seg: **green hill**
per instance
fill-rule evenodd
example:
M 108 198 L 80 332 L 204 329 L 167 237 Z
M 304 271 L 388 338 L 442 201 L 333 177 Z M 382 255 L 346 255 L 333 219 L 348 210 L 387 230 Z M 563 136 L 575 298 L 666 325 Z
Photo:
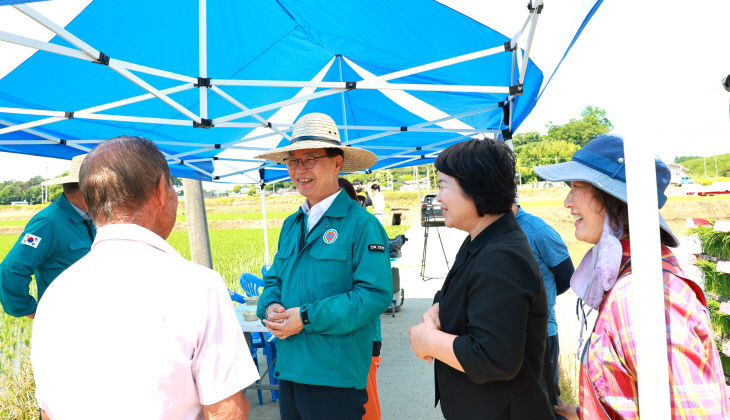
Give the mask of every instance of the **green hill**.
M 706 160 L 707 176 L 708 178 L 712 178 L 716 177 L 715 164 L 715 157 L 717 160 L 717 177 L 730 177 L 730 153 L 726 154 L 718 155 L 705 158 L 701 157 L 694 157 L 687 160 L 679 159 L 678 163 L 690 170 L 689 175 L 694 178 L 699 177 L 704 177 L 705 173 L 705 162 Z

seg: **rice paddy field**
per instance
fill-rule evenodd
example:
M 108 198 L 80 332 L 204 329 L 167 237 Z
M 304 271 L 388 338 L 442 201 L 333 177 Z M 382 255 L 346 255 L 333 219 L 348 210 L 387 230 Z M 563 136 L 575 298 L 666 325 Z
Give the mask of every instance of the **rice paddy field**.
M 258 274 L 265 261 L 260 199 L 256 196 L 206 200 L 206 206 L 214 269 L 221 273 L 229 289 L 242 293 L 237 280 L 243 272 Z M 28 355 L 33 321 L 27 318 L 17 319 L 0 312 L 0 419 L 36 419 L 37 415 L 33 393 L 34 388 Z M 573 232 L 573 219 L 562 204 L 568 188 L 534 189 L 525 187 L 520 189 L 520 203 L 525 210 L 542 218 L 556 229 L 564 239 L 576 266 L 589 246 L 574 239 Z M 674 231 L 681 236 L 685 231 L 685 217 L 698 217 L 712 220 L 727 219 L 730 215 L 730 196 L 702 197 L 671 196 L 662 213 Z M 13 245 L 29 219 L 44 206 L 0 206 L 0 259 L 2 259 Z M 286 196 L 268 197 L 266 204 L 270 262 L 276 250 L 281 226 L 285 217 L 295 211 L 301 203 L 301 196 Z M 392 208 L 404 209 L 403 225 L 387 226 L 388 236 L 393 237 L 406 231 L 408 227 L 419 223 L 420 207 L 416 192 L 385 192 L 387 216 Z M 177 224 L 167 241 L 186 258 L 190 255 L 184 202 L 180 202 Z M 572 384 L 575 374 L 572 370 L 562 375 L 566 382 L 565 388 L 575 388 Z

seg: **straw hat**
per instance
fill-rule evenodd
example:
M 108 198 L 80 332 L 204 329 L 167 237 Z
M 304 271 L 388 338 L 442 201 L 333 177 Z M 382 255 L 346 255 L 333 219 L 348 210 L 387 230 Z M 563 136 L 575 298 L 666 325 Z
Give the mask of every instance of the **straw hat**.
M 259 159 L 264 159 L 280 163 L 284 163 L 290 151 L 307 149 L 334 148 L 342 150 L 344 154 L 342 172 L 350 172 L 368 169 L 378 161 L 374 153 L 363 149 L 342 145 L 337 126 L 330 116 L 320 113 L 310 113 L 303 116 L 295 123 L 290 144 L 287 146 L 273 149 L 255 157 Z
M 76 156 L 72 158 L 70 167 L 68 175 L 61 177 L 49 180 L 44 181 L 40 184 L 44 186 L 63 184 L 72 183 L 79 183 L 79 174 L 80 168 L 87 154 L 82 154 Z

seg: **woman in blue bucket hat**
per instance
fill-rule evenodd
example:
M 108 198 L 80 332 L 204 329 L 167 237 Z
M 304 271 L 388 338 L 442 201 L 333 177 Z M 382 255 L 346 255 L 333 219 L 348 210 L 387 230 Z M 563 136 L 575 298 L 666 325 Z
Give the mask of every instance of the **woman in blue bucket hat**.
M 638 418 L 638 398 L 635 331 L 631 308 L 633 282 L 641 280 L 632 277 L 623 139 L 613 135 L 601 135 L 575 153 L 571 161 L 533 168 L 539 176 L 550 181 L 564 181 L 572 188 L 564 202 L 574 218 L 575 234 L 577 239 L 594 245 L 585 256 L 571 279 L 571 285 L 585 311 L 598 310 L 598 316 L 592 332 L 580 353 L 580 407 L 558 404 L 555 412 L 569 418 L 597 419 Z M 669 247 L 676 247 L 680 243 L 659 213 L 665 307 L 672 418 L 693 419 L 730 419 L 730 408 L 721 363 L 715 343 L 704 296 L 700 288 L 684 275 Z M 656 182 L 659 209 L 667 202 L 665 191 L 670 179 L 670 172 L 665 163 L 656 158 Z

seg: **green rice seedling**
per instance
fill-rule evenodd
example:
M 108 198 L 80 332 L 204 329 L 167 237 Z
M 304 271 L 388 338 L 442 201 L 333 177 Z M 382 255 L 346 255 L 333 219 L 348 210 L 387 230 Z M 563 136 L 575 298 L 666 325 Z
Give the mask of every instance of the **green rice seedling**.
M 717 232 L 710 228 L 706 227 L 696 227 L 688 230 L 689 234 L 693 234 L 698 236 L 702 245 L 703 251 L 706 254 L 726 259 L 730 259 L 730 234 L 721 232 Z
M 242 273 L 247 272 L 261 276 L 261 268 L 265 263 L 263 229 L 228 229 L 226 230 L 213 230 L 209 231 L 213 269 L 220 273 L 229 289 L 240 292 L 240 287 L 238 280 Z M 167 241 L 185 258 L 190 259 L 188 231 L 173 231 Z M 277 247 L 280 229 L 268 229 L 269 247 L 269 262 L 272 263 Z
M 730 336 L 730 315 L 719 312 L 720 302 L 708 298 L 708 304 L 712 326 L 715 333 L 715 338 L 721 340 L 727 340 Z
M 6 375 L 7 371 L 3 371 L 3 378 L 0 385 L 0 418 L 5 419 L 21 419 L 34 420 L 38 418 L 38 410 L 34 394 L 35 388 L 28 350 L 26 347 L 19 355 L 18 364 L 18 368 L 14 370 Z
M 725 299 L 730 299 L 730 275 L 716 271 L 717 264 L 710 261 L 698 260 L 696 266 L 703 272 L 705 280 L 705 290 L 709 293 Z
M 578 375 L 579 371 L 579 362 L 574 352 L 569 351 L 560 352 L 559 359 L 559 378 L 560 398 L 563 403 L 571 405 L 578 405 L 579 401 L 578 391 L 579 379 Z

